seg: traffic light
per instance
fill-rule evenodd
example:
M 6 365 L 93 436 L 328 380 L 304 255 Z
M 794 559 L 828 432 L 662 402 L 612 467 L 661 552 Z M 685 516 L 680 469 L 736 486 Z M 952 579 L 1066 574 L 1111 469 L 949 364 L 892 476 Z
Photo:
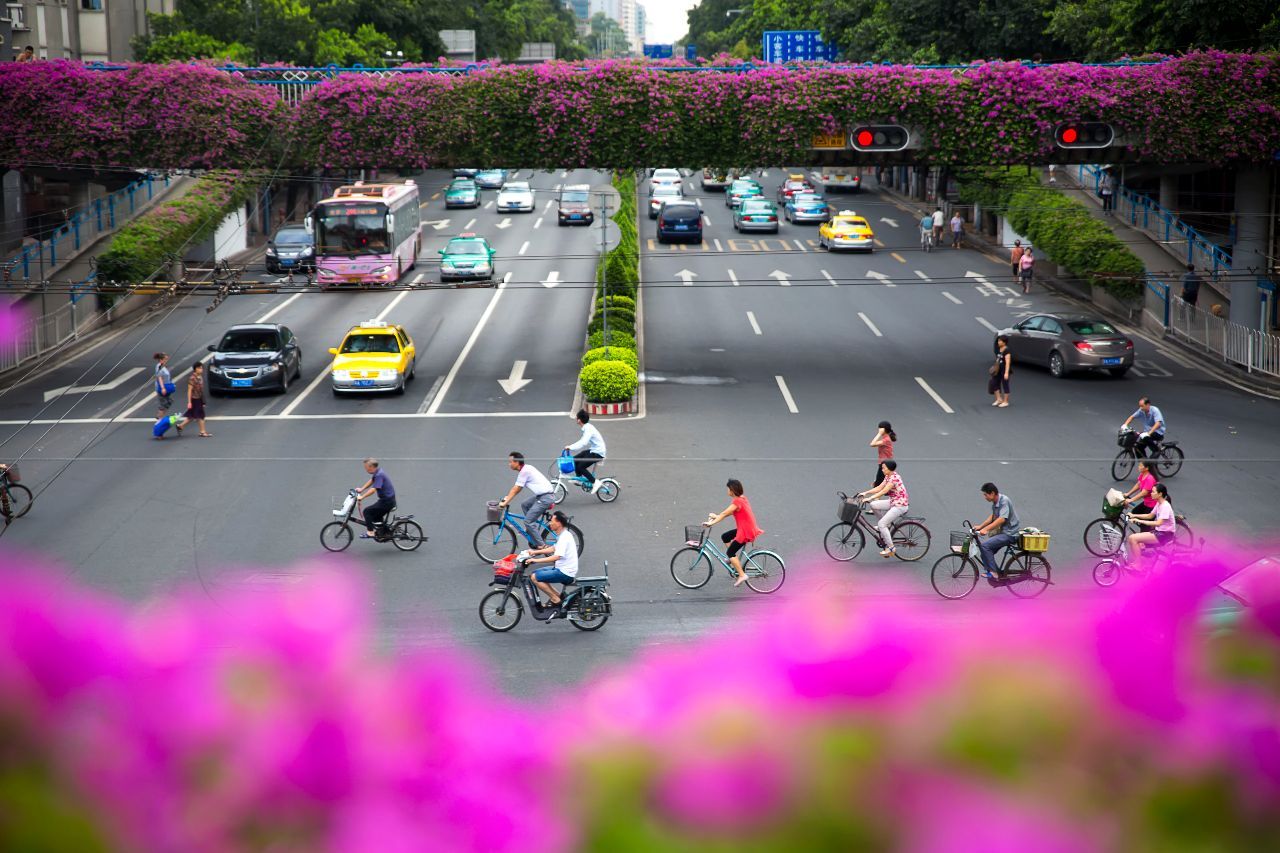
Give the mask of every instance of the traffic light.
M 850 134 L 850 143 L 855 150 L 865 152 L 894 152 L 906 149 L 910 142 L 910 133 L 906 128 L 896 125 L 867 125 L 855 127 Z
M 1066 149 L 1097 149 L 1109 147 L 1114 142 L 1115 134 L 1111 125 L 1101 122 L 1077 122 L 1061 124 L 1056 128 L 1055 140 L 1058 147 Z

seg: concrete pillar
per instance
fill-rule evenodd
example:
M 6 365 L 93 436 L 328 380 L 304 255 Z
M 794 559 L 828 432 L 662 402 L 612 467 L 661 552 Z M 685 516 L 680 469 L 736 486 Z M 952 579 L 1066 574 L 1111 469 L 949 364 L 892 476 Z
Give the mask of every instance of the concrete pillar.
M 1159 181 L 1159 196 L 1158 201 L 1161 207 L 1174 212 L 1178 211 L 1178 176 L 1171 174 L 1161 174 Z
M 1261 329 L 1260 297 L 1256 278 L 1267 271 L 1268 204 L 1270 187 L 1270 170 L 1264 167 L 1239 168 L 1236 173 L 1235 200 L 1235 211 L 1237 223 L 1237 237 L 1232 252 L 1230 320 L 1252 329 Z

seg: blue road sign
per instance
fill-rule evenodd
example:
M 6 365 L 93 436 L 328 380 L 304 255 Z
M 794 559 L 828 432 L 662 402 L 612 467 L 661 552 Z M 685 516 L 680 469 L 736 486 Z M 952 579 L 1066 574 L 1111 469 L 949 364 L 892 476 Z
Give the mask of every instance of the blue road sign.
M 643 47 L 643 55 L 648 58 L 662 59 L 672 57 L 674 46 L 671 44 L 645 44 Z
M 818 30 L 804 30 L 802 31 L 766 31 L 763 35 L 763 57 L 766 62 L 777 63 L 796 61 L 834 61 L 838 56 L 838 49 L 835 45 L 824 42 Z
M 697 48 L 696 44 L 686 44 L 685 55 L 686 60 L 692 62 L 697 59 Z

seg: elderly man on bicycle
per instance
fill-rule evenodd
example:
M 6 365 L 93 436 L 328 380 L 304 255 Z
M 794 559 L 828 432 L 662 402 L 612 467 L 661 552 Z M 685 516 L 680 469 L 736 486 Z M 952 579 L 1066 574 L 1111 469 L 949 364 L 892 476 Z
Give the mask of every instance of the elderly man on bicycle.
M 988 578 L 994 577 L 999 569 L 994 556 L 1000 549 L 1018 542 L 1020 524 L 1020 520 L 1008 496 L 1001 494 L 994 483 L 986 482 L 981 488 L 984 498 L 992 504 L 991 512 L 987 519 L 973 529 L 977 536 L 976 541 L 983 566 Z

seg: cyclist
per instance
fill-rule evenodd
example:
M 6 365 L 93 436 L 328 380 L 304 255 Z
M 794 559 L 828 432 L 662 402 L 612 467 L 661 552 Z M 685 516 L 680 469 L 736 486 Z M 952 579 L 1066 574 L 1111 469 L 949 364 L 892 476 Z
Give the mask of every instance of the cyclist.
M 703 526 L 711 527 L 728 516 L 733 515 L 737 527 L 722 534 L 722 541 L 727 547 L 726 553 L 732 568 L 738 573 L 733 586 L 738 586 L 747 580 L 747 576 L 737 555 L 744 546 L 763 534 L 763 530 L 758 527 L 750 504 L 744 493 L 744 488 L 740 480 L 730 478 L 726 483 L 726 488 L 731 500 L 731 504 L 718 514 L 711 513 Z
M 516 480 L 506 496 L 499 503 L 499 507 L 506 508 L 522 488 L 528 488 L 532 495 L 522 503 L 522 510 L 525 517 L 525 529 L 528 539 L 535 549 L 544 547 L 544 541 L 539 521 L 553 507 L 553 491 L 550 481 L 535 467 L 526 463 L 524 455 L 518 451 L 512 451 L 509 455 L 509 468 L 517 473 Z
M 590 414 L 584 409 L 577 412 L 576 421 L 582 430 L 578 441 L 563 448 L 569 452 L 575 454 L 575 475 L 586 478 L 592 485 L 591 494 L 597 493 L 601 484 L 590 470 L 592 466 L 606 458 L 606 445 L 598 429 L 590 422 Z
M 877 526 L 880 535 L 881 547 L 880 555 L 885 558 L 892 558 L 895 553 L 891 529 L 893 523 L 909 511 L 909 497 L 901 478 L 896 471 L 897 463 L 892 459 L 888 459 L 881 463 L 885 478 L 878 487 L 859 493 L 860 498 L 871 501 L 870 505 L 880 516 Z
M 1020 520 L 1008 496 L 1001 494 L 994 483 L 989 482 L 982 484 L 981 491 L 985 500 L 992 504 L 991 512 L 988 518 L 973 529 L 984 569 L 988 578 L 994 578 L 999 571 L 994 555 L 999 549 L 1017 542 Z
M 1174 541 L 1176 534 L 1176 520 L 1167 489 L 1163 484 L 1155 484 L 1153 491 L 1157 502 L 1153 513 L 1148 516 L 1129 516 L 1135 523 L 1153 529 L 1146 531 L 1130 534 L 1127 540 L 1135 562 L 1141 561 L 1144 544 L 1166 546 Z
M 536 570 L 530 576 L 535 586 L 547 596 L 550 606 L 558 606 L 562 600 L 551 584 L 555 583 L 568 584 L 573 582 L 578 572 L 578 555 L 576 539 L 568 525 L 570 519 L 561 511 L 557 510 L 550 516 L 549 525 L 558 538 L 555 544 L 525 551 L 520 557 L 530 564 L 555 563 L 550 567 Z M 557 613 L 552 618 L 563 614 Z
M 1131 501 L 1130 513 L 1153 513 L 1157 502 L 1154 492 L 1157 483 L 1155 461 L 1144 458 L 1137 461 L 1139 474 L 1135 485 L 1124 495 L 1125 499 Z
M 1140 458 L 1146 457 L 1146 448 L 1151 448 L 1153 452 L 1157 451 L 1159 445 L 1165 434 L 1166 425 L 1161 410 L 1152 403 L 1149 397 L 1144 396 L 1139 400 L 1138 409 L 1126 419 L 1121 428 L 1126 427 L 1136 418 L 1143 424 L 1144 430 L 1139 436 L 1135 449 L 1136 455 Z
M 7 486 L 8 476 L 8 465 L 0 462 L 0 516 L 3 516 L 6 526 L 11 522 L 13 513 L 8 491 L 4 486 Z
M 926 214 L 920 221 L 920 236 L 922 249 L 928 250 L 932 246 L 934 222 L 932 215 Z
M 376 493 L 378 499 L 362 512 L 367 531 L 359 536 L 363 539 L 384 539 L 389 533 L 385 523 L 385 518 L 396 506 L 394 486 L 376 458 L 371 457 L 364 460 L 364 468 L 370 476 L 369 480 L 357 489 L 357 499 L 364 499 Z

